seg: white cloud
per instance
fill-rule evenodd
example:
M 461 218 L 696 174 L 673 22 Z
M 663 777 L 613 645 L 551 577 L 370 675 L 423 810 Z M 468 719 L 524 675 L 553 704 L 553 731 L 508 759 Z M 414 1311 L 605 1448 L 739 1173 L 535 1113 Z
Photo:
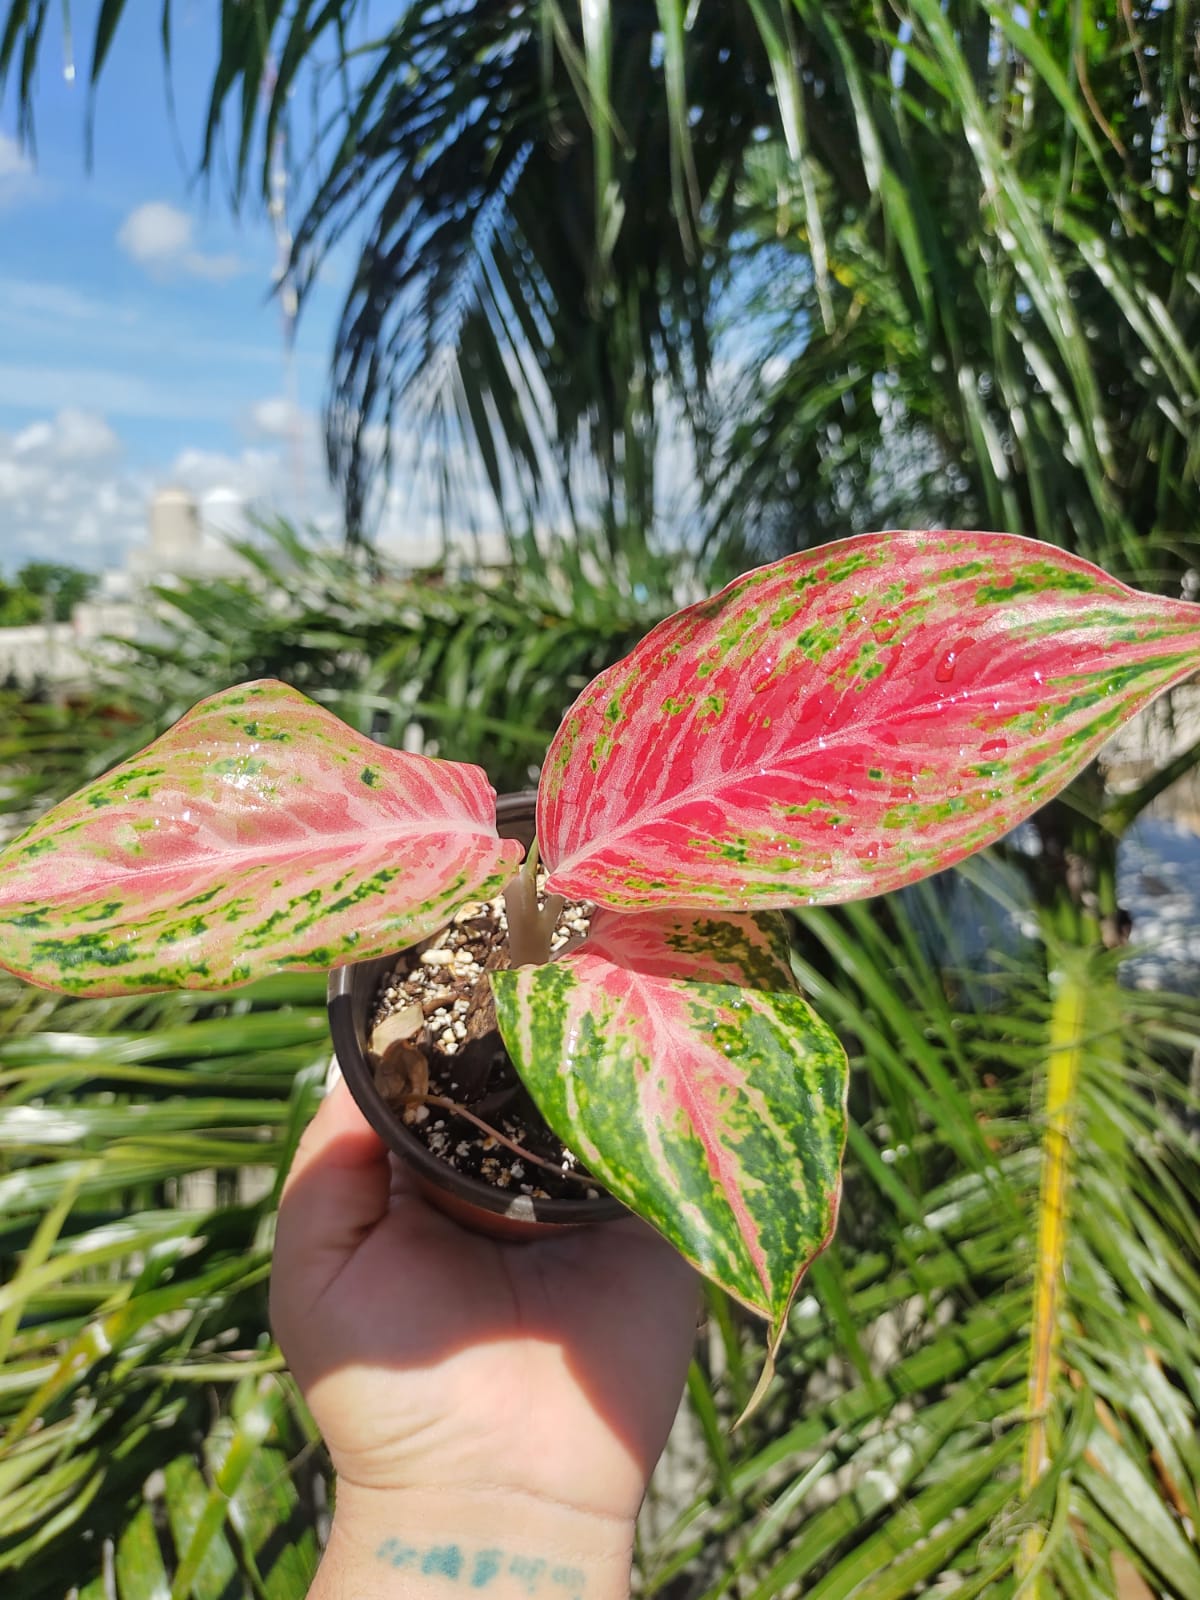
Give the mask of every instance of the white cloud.
M 0 208 L 21 198 L 32 191 L 36 183 L 32 164 L 16 140 L 0 132 Z
M 102 318 L 108 321 L 115 317 L 128 321 L 134 315 L 129 310 L 90 296 L 76 287 L 65 284 L 4 277 L 0 279 L 0 312 L 17 327 L 28 327 L 29 318 L 41 318 L 51 322 L 93 322 Z
M 10 572 L 27 561 L 48 556 L 94 570 L 123 569 L 130 550 L 147 542 L 149 503 L 155 491 L 171 483 L 186 488 L 197 498 L 206 539 L 244 536 L 252 530 L 254 513 L 284 515 L 301 527 L 314 527 L 335 539 L 340 522 L 338 502 L 324 475 L 316 417 L 300 415 L 301 434 L 285 442 L 272 439 L 229 453 L 188 448 L 154 471 L 135 471 L 126 462 L 118 433 L 98 410 L 67 408 L 38 418 L 14 434 L 0 433 L 0 571 Z
M 305 418 L 290 400 L 282 396 L 263 399 L 253 406 L 250 413 L 250 422 L 254 432 L 268 437 L 285 439 L 292 437 L 300 430 L 305 428 Z
M 213 535 L 244 537 L 253 533 L 256 518 L 283 517 L 300 529 L 313 529 L 336 542 L 342 526 L 341 504 L 325 473 L 323 432 L 318 416 L 295 408 L 285 397 L 272 395 L 249 408 L 250 440 L 239 453 L 193 450 L 181 451 L 169 468 L 170 481 L 191 490 L 201 508 L 201 522 Z M 434 475 L 411 472 L 413 440 L 397 432 L 393 441 L 398 463 L 395 480 L 383 496 L 375 532 L 380 549 L 399 562 L 419 566 L 439 559 L 443 551 L 442 526 Z M 480 536 L 486 549 L 496 547 L 497 517 L 489 496 L 479 488 L 473 489 L 465 461 L 453 452 L 445 466 L 457 475 L 460 487 L 456 505 L 463 548 L 469 552 L 474 546 L 472 536 Z
M 136 261 L 142 264 L 174 263 L 180 255 L 192 246 L 193 222 L 187 214 L 165 203 L 151 202 L 142 205 L 129 214 L 121 226 L 117 238 L 123 249 Z
M 147 542 L 149 503 L 155 491 L 169 484 L 187 488 L 198 501 L 205 540 L 252 535 L 256 517 L 282 516 L 301 529 L 313 529 L 336 543 L 341 529 L 341 504 L 326 478 L 320 421 L 312 412 L 297 412 L 281 397 L 269 397 L 251 408 L 247 417 L 258 430 L 242 449 L 226 452 L 189 448 L 152 471 L 133 471 L 125 461 L 120 438 L 99 408 L 65 407 L 36 419 L 16 434 L 0 434 L 0 571 L 11 571 L 30 559 L 54 558 L 95 570 L 124 568 L 130 550 Z M 384 499 L 376 532 L 381 548 L 399 561 L 419 565 L 439 558 L 442 550 L 440 515 L 427 479 L 401 468 Z M 490 544 L 495 541 L 496 517 L 484 495 L 462 497 L 467 524 Z M 406 441 L 397 435 L 397 447 L 402 458 Z
M 12 441 L 13 455 L 60 462 L 94 461 L 118 455 L 121 442 L 106 420 L 98 414 L 74 408 L 63 408 L 52 421 L 39 420 L 18 433 Z
M 126 546 L 144 536 L 146 502 L 152 484 L 122 466 L 119 439 L 101 415 L 68 408 L 51 419 L 39 419 L 14 436 L 0 434 L 0 566 L 9 571 L 32 559 L 56 559 L 97 570 L 115 564 Z
M 126 217 L 117 234 L 117 243 L 133 261 L 156 275 L 172 275 L 180 272 L 216 281 L 224 281 L 244 271 L 244 264 L 237 255 L 202 252 L 194 247 L 194 220 L 186 213 L 164 202 L 154 201 L 139 206 Z
M 238 538 L 250 535 L 258 518 L 282 517 L 299 527 L 334 535 L 341 522 L 337 498 L 327 481 L 320 455 L 315 453 L 317 435 L 315 419 L 307 415 L 300 420 L 301 434 L 289 439 L 251 445 L 236 453 L 191 449 L 178 453 L 169 470 L 171 481 L 191 491 L 200 505 L 202 524 L 215 535 Z
M 16 141 L 9 136 L 0 132 L 0 182 L 29 174 L 32 170 L 31 163 Z

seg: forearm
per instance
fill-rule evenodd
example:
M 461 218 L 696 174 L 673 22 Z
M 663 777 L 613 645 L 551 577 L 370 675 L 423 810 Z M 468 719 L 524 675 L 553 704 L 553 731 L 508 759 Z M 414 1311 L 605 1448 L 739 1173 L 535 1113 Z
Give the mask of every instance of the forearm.
M 340 1495 L 328 1548 L 309 1594 L 309 1600 L 505 1600 L 628 1600 L 633 1531 L 630 1523 L 503 1491 L 440 1495 L 428 1490 L 388 1491 L 355 1489 Z

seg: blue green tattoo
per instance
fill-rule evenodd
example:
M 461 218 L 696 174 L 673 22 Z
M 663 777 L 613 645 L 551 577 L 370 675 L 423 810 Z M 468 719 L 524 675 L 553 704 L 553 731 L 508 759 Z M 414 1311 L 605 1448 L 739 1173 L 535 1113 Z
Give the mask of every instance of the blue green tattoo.
M 583 1600 L 586 1576 L 579 1568 L 553 1564 L 538 1558 L 511 1554 L 495 1547 L 466 1550 L 456 1542 L 419 1547 L 395 1538 L 388 1538 L 376 1550 L 376 1559 L 399 1569 L 406 1569 L 476 1590 L 483 1590 L 503 1576 L 511 1577 L 530 1596 L 543 1595 L 548 1600 Z

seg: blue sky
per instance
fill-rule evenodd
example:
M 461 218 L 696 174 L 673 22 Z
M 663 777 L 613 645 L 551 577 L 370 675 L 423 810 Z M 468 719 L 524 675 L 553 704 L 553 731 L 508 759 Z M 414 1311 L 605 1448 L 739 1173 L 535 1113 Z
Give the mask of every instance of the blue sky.
M 0 571 L 10 571 L 26 558 L 50 555 L 96 569 L 120 563 L 126 549 L 145 538 L 145 506 L 154 488 L 176 482 L 194 490 L 218 523 L 229 508 L 252 502 L 300 517 L 331 521 L 336 507 L 324 481 L 317 420 L 340 298 L 337 261 L 315 287 L 301 320 L 289 379 L 280 306 L 270 293 L 278 248 L 263 207 L 252 198 L 240 219 L 234 217 L 218 182 L 208 192 L 194 178 L 220 9 L 209 0 L 187 0 L 174 8 L 174 81 L 177 133 L 168 118 L 156 4 L 129 4 L 98 91 L 93 169 L 85 165 L 86 74 L 96 0 L 75 0 L 74 13 L 78 76 L 67 83 L 56 7 L 51 8 L 37 97 L 36 161 L 19 147 L 11 92 L 0 106 Z

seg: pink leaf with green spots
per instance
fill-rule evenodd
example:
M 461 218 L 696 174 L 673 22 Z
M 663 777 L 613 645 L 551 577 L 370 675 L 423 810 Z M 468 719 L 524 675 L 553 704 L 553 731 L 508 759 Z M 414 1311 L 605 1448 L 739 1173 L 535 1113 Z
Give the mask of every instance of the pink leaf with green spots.
M 772 914 L 715 919 L 668 912 L 635 916 L 598 912 L 585 942 L 551 965 L 492 973 L 498 1019 L 506 1047 L 548 1122 L 612 1192 L 658 1228 L 698 1269 L 779 1328 L 805 1267 L 830 1238 L 836 1216 L 845 1130 L 846 1058 L 837 1039 L 798 993 L 789 965 L 784 919 Z
M 42 985 L 79 993 L 112 994 L 176 987 L 217 988 L 245 981 L 275 967 L 325 967 L 394 950 L 438 929 L 464 899 L 493 894 L 520 860 L 521 847 L 497 838 L 492 791 L 480 769 L 386 750 L 284 684 L 264 680 L 231 689 L 202 702 L 144 751 L 59 805 L 0 853 L 0 965 Z
M 1155 696 L 1200 669 L 1200 606 L 1136 593 L 1089 564 L 1049 546 L 1001 533 L 879 533 L 847 540 L 761 568 L 659 625 L 628 657 L 596 678 L 568 713 L 546 759 L 538 807 L 538 841 L 555 891 L 623 910 L 654 907 L 743 908 L 849 900 L 893 889 L 951 865 L 1003 834 L 1058 792 L 1120 725 Z

